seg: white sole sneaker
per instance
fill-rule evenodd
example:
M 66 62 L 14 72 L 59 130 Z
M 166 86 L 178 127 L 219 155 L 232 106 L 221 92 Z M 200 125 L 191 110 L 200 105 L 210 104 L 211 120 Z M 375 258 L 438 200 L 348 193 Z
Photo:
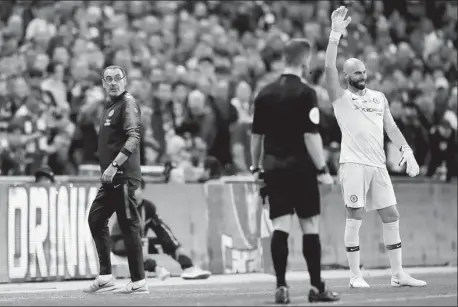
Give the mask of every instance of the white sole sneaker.
M 106 282 L 101 285 L 100 284 L 100 280 L 96 285 L 95 283 L 96 281 L 88 287 L 84 289 L 83 290 L 84 293 L 89 294 L 93 294 L 104 293 L 112 291 L 116 289 L 117 288 L 114 282 L 114 278 Z
M 104 293 L 113 291 L 117 289 L 119 289 L 115 286 L 109 286 L 111 287 L 106 287 L 102 288 L 97 291 L 92 294 L 95 294 Z
M 171 277 L 171 273 L 168 271 L 164 272 L 160 273 L 162 274 L 156 274 L 156 276 L 159 280 L 163 281 Z
M 205 272 L 203 272 L 203 273 L 191 276 L 186 275 L 182 275 L 181 278 L 185 280 L 199 280 L 208 279 L 211 275 L 211 273 Z
M 404 274 L 400 275 L 403 277 L 399 278 L 398 276 L 392 276 L 391 281 L 391 286 L 394 287 L 424 287 L 428 284 L 425 281 L 419 280 L 412 277 L 411 276 L 404 273 Z
M 120 288 L 122 289 L 118 289 L 112 292 L 117 295 L 123 295 L 121 294 L 128 295 L 147 294 L 149 294 L 150 293 L 148 289 L 143 288 L 132 290 L 126 289 Z
M 427 286 L 427 283 L 423 281 L 419 280 L 415 281 L 417 282 L 407 283 L 409 282 L 403 283 L 398 280 L 391 280 L 391 286 L 394 287 L 423 287 Z
M 351 278 L 349 283 L 349 287 L 352 288 L 370 288 L 370 285 L 361 277 L 357 278 Z

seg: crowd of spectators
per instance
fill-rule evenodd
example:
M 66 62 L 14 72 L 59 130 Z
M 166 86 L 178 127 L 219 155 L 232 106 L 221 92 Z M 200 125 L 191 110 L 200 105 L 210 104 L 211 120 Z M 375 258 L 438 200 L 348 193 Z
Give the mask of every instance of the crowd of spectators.
M 182 180 L 197 180 L 214 176 L 247 172 L 250 163 L 249 142 L 253 97 L 260 88 L 278 76 L 283 68 L 281 50 L 287 39 L 295 37 L 306 37 L 314 43 L 316 50 L 309 73 L 303 78 L 317 90 L 321 112 L 321 131 L 330 168 L 336 173 L 339 152 L 340 134 L 324 85 L 324 54 L 330 30 L 330 14 L 340 1 L 0 1 L 0 159 L 1 175 L 31 175 L 44 164 L 48 164 L 56 174 L 77 174 L 81 164 L 97 164 L 96 139 L 104 92 L 101 86 L 101 71 L 106 65 L 118 64 L 127 70 L 128 89 L 138 100 L 142 108 L 143 130 L 141 148 L 143 165 L 173 165 L 181 170 Z M 337 61 L 339 72 L 346 57 L 357 57 L 365 62 L 368 70 L 368 87 L 384 92 L 390 103 L 391 112 L 414 150 L 425 175 L 450 179 L 456 169 L 457 89 L 457 6 L 453 1 L 387 1 L 343 1 L 348 7 L 352 22 L 341 44 Z M 387 164 L 393 175 L 402 172 L 397 165 L 399 153 L 387 139 Z

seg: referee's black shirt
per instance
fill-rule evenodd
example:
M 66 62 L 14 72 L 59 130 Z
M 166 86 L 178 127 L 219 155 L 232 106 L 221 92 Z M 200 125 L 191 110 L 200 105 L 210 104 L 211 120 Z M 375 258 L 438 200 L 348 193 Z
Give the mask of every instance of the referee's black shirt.
M 263 166 L 266 171 L 273 168 L 295 168 L 300 167 L 311 171 L 316 170 L 305 146 L 304 139 L 304 133 L 318 133 L 319 115 L 317 104 L 317 98 L 315 90 L 306 84 L 302 82 L 298 76 L 290 74 L 282 74 L 278 79 L 264 87 L 256 97 L 254 101 L 254 115 L 252 129 L 252 133 L 257 134 L 264 135 L 264 159 Z

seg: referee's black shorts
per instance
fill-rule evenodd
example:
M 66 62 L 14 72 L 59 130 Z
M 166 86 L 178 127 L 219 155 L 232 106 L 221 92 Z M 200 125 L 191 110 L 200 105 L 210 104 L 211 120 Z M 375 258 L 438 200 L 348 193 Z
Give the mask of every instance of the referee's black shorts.
M 274 219 L 286 215 L 291 215 L 295 213 L 298 217 L 303 219 L 312 217 L 320 214 L 320 196 L 318 183 L 316 174 L 313 172 L 308 172 L 298 169 L 273 169 L 265 172 L 264 177 L 270 209 L 270 219 Z

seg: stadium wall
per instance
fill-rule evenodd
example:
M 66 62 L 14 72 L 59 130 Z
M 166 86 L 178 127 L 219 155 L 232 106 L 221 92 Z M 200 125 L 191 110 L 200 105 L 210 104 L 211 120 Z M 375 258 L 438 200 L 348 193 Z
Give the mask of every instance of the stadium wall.
M 0 283 L 15 282 L 65 280 L 92 278 L 98 274 L 98 262 L 96 252 L 87 223 L 87 217 L 91 203 L 97 191 L 97 181 L 77 182 L 48 187 L 31 184 L 19 185 L 2 177 L 0 188 Z M 253 272 L 273 272 L 269 250 L 271 229 L 267 208 L 260 203 L 255 182 L 228 182 L 218 181 L 205 184 L 147 184 L 145 196 L 157 205 L 159 214 L 170 226 L 185 249 L 189 251 L 196 264 L 209 269 L 215 274 L 227 274 Z M 455 184 L 423 182 L 394 182 L 401 215 L 401 233 L 405 266 L 425 266 L 451 264 L 457 265 L 457 190 Z M 345 211 L 340 195 L 340 187 L 336 186 L 333 190 L 322 189 L 322 220 L 321 224 L 323 256 L 323 265 L 329 267 L 346 267 L 346 257 L 343 242 Z M 388 267 L 389 263 L 383 243 L 381 222 L 375 212 L 367 214 L 360 232 L 361 257 L 364 267 Z M 293 227 L 293 233 L 290 237 L 290 270 L 305 270 L 306 266 L 302 256 L 301 235 L 298 227 Z M 173 272 L 180 272 L 176 264 L 168 256 L 160 255 L 157 261 Z M 113 265 L 127 266 L 126 262 Z

